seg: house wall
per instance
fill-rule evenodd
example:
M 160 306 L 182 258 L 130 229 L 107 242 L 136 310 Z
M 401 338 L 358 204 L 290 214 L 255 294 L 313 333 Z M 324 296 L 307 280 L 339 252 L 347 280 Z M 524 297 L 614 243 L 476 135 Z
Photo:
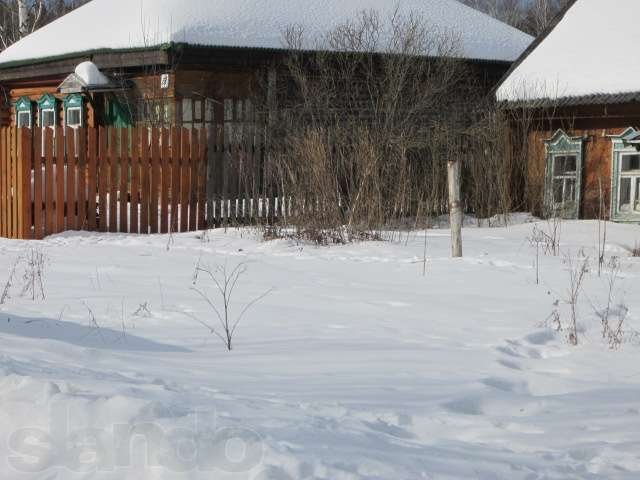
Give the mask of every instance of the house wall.
M 586 219 L 594 219 L 598 217 L 600 202 L 600 183 L 606 212 L 608 216 L 611 198 L 613 143 L 610 136 L 619 135 L 627 128 L 640 126 L 640 105 L 619 105 L 617 106 L 592 106 L 558 111 L 546 118 L 541 113 L 538 120 L 543 127 L 534 129 L 529 133 L 528 144 L 528 178 L 530 202 L 533 210 L 538 210 L 543 203 L 545 183 L 546 150 L 545 141 L 550 139 L 558 129 L 562 129 L 569 137 L 584 137 L 581 203 L 580 208 L 580 217 Z
M 33 120 L 37 123 L 37 103 L 40 98 L 47 94 L 51 94 L 59 100 L 57 112 L 57 125 L 64 125 L 64 110 L 62 107 L 62 103 L 66 95 L 58 94 L 57 87 L 62 80 L 57 79 L 53 82 L 43 81 L 41 85 L 35 86 L 24 86 L 19 84 L 15 85 L 8 89 L 8 100 L 11 107 L 2 109 L 3 114 L 0 118 L 1 126 L 16 126 L 16 120 L 15 110 L 13 106 L 20 98 L 25 97 L 29 98 L 33 102 L 32 109 Z M 93 104 L 89 101 L 85 103 L 85 120 L 87 126 L 96 126 L 96 111 Z

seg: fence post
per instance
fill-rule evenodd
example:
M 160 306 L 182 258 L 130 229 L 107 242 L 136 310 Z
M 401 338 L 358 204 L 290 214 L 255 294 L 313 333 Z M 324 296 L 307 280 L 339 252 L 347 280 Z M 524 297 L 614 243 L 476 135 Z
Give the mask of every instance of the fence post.
M 448 179 L 449 201 L 449 208 L 451 232 L 451 246 L 453 258 L 459 258 L 463 256 L 462 249 L 462 224 L 463 218 L 461 201 L 460 172 L 460 160 L 450 160 L 448 163 Z

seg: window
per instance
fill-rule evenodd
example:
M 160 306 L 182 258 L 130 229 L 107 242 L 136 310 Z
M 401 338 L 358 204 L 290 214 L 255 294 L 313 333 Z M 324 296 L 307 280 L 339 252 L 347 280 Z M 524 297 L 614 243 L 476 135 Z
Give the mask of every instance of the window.
M 563 218 L 574 219 L 579 217 L 581 198 L 581 175 L 583 158 L 582 156 L 584 137 L 570 137 L 563 130 L 558 130 L 550 139 L 545 142 L 547 154 L 546 159 L 545 204 L 547 215 L 558 216 Z
M 215 102 L 213 99 L 205 98 L 199 98 L 195 99 L 191 98 L 184 98 L 181 103 L 182 107 L 182 127 L 190 129 L 195 128 L 200 129 L 215 122 Z
M 27 97 L 21 97 L 15 105 L 15 113 L 16 111 L 15 123 L 18 128 L 32 128 L 32 104 L 31 100 Z
M 255 118 L 253 105 L 250 99 L 225 99 L 224 104 L 224 123 L 225 141 L 235 142 L 249 139 L 254 136 L 256 131 L 255 126 Z
M 640 213 L 640 154 L 632 153 L 627 154 L 622 154 L 620 160 L 619 188 L 618 203 L 618 211 L 622 213 Z
M 55 110 L 53 109 L 46 109 L 41 111 L 42 124 L 41 125 L 42 127 L 46 127 L 53 128 L 56 126 L 55 116 Z
M 576 198 L 577 168 L 577 155 L 558 155 L 553 157 L 553 200 L 556 207 L 561 207 L 570 202 L 575 202 Z
M 82 126 L 82 109 L 79 107 L 71 107 L 66 110 L 66 115 L 65 119 L 66 123 L 66 126 L 71 128 L 76 129 Z
M 29 111 L 20 111 L 18 112 L 17 113 L 17 117 L 16 121 L 18 128 L 24 128 L 22 127 L 31 128 L 31 112 Z

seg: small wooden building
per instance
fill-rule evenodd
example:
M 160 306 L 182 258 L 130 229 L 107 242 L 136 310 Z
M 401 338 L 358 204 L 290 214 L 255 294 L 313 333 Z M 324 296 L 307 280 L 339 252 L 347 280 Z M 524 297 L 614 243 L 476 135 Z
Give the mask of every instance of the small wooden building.
M 244 123 L 252 118 L 251 92 L 257 81 L 275 83 L 277 70 L 287 52 L 283 48 L 283 34 L 292 24 L 304 28 L 311 42 L 338 24 L 355 17 L 363 9 L 378 10 L 383 18 L 394 14 L 395 2 L 365 0 L 358 2 L 302 0 L 294 1 L 157 0 L 141 2 L 126 0 L 94 0 L 18 42 L 0 54 L 0 84 L 4 90 L 1 123 L 25 126 L 126 126 L 143 123 L 159 126 L 180 125 L 188 127 L 202 127 L 212 123 Z M 482 85 L 489 90 L 533 39 L 529 36 L 454 0 L 405 0 L 399 3 L 401 13 L 417 13 L 432 22 L 434 27 L 460 39 L 462 55 L 473 65 Z
M 521 113 L 523 123 L 530 126 L 527 157 L 531 190 L 539 193 L 547 213 L 558 213 L 567 218 L 596 218 L 602 215 L 621 222 L 640 222 L 640 156 L 638 140 L 640 133 L 640 61 L 628 52 L 640 39 L 635 19 L 640 10 L 640 3 L 636 0 L 618 0 L 611 2 L 596 0 L 573 0 L 556 19 L 550 29 L 533 43 L 513 66 L 497 88 L 497 98 Z

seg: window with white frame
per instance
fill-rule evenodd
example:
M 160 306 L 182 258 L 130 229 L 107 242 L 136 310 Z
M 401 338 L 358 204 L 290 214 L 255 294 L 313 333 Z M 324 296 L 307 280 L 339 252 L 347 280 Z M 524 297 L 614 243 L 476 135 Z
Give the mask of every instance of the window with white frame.
M 49 108 L 41 110 L 41 127 L 55 128 L 56 124 L 56 110 L 52 108 Z
M 82 107 L 69 107 L 66 111 L 65 120 L 66 126 L 75 129 L 82 127 Z
M 17 112 L 16 121 L 17 127 L 20 128 L 26 127 L 27 128 L 31 128 L 32 116 L 31 112 L 29 111 L 19 111 Z
M 618 185 L 618 211 L 621 213 L 640 213 L 640 153 L 623 153 L 620 157 L 620 163 Z
M 15 110 L 16 114 L 15 119 L 15 123 L 18 128 L 32 128 L 33 121 L 32 114 L 32 103 L 30 99 L 26 97 L 21 97 L 15 105 Z
M 569 203 L 573 204 L 576 200 L 577 170 L 577 155 L 553 155 L 552 162 L 552 170 L 553 174 L 552 185 L 553 202 L 556 207 L 564 207 Z
M 545 141 L 546 147 L 546 167 L 545 200 L 546 214 L 566 218 L 579 218 L 581 195 L 581 177 L 583 157 L 583 147 L 584 137 L 571 137 L 562 130 L 558 130 L 550 139 Z

